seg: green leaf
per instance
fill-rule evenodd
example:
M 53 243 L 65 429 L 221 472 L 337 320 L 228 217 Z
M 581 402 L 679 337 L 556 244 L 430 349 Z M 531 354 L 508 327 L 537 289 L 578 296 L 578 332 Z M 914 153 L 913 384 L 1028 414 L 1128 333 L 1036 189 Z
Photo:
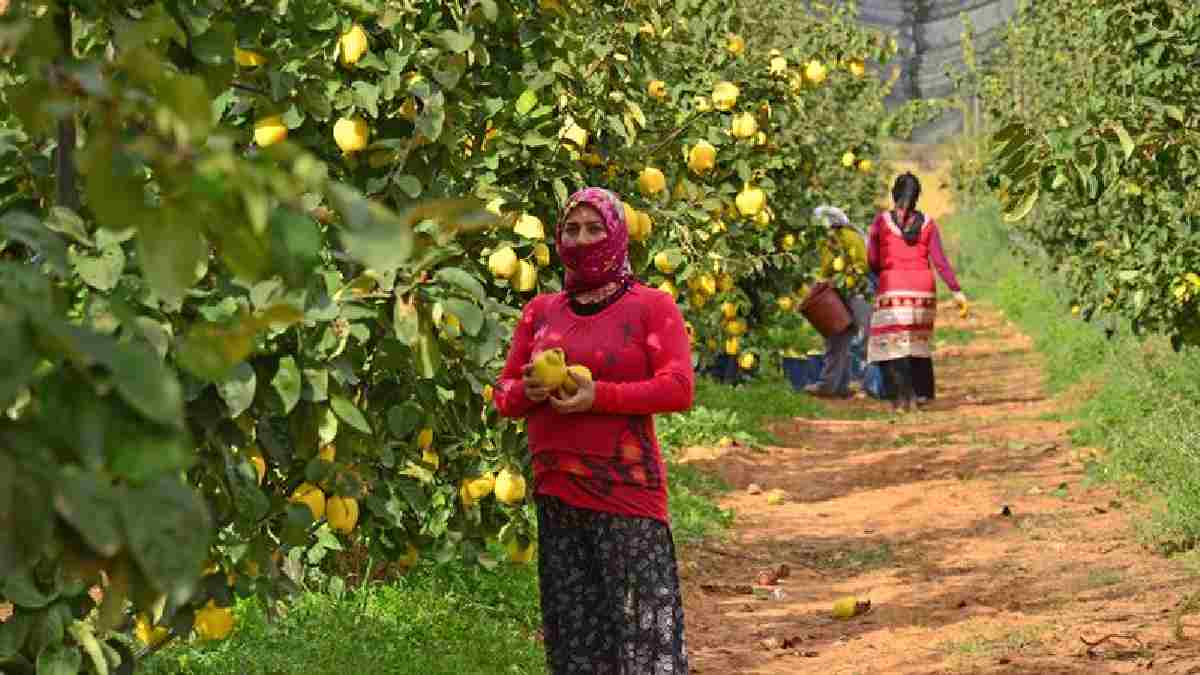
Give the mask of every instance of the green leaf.
M 315 402 L 323 401 L 327 399 L 328 384 L 328 371 L 323 368 L 305 368 L 303 371 L 303 398 L 308 401 Z
M 486 298 L 486 292 L 482 284 L 470 273 L 455 267 L 448 267 L 437 270 L 434 278 L 439 282 L 453 286 L 463 291 L 470 297 L 479 302 L 484 302 Z
M 272 385 L 283 404 L 284 413 L 290 413 L 298 402 L 301 394 L 302 384 L 300 371 L 293 356 L 289 355 L 280 359 L 278 370 L 272 381 Z
M 88 256 L 80 254 L 72 249 L 69 253 L 71 263 L 76 272 L 85 283 L 95 289 L 104 292 L 112 290 L 118 283 L 124 270 L 126 258 L 122 249 L 119 245 L 103 249 L 98 256 Z
M 459 319 L 464 330 L 470 336 L 478 335 L 484 323 L 484 316 L 482 311 L 475 303 L 459 298 L 449 298 L 443 302 L 447 310 Z
M 53 231 L 70 237 L 80 243 L 91 246 L 92 242 L 83 219 L 71 209 L 60 206 L 55 206 L 50 209 L 45 222 L 46 227 Z
M 174 603 L 183 604 L 189 599 L 207 554 L 211 533 L 211 524 L 205 503 L 190 487 L 174 476 L 163 476 L 153 482 L 131 490 L 126 500 L 122 503 L 125 528 L 131 554 L 145 576 Z
M 138 258 L 146 279 L 157 294 L 168 304 L 177 305 L 181 302 L 185 293 L 196 280 L 198 267 L 208 259 L 208 245 L 199 233 L 185 226 L 165 223 L 150 224 L 142 227 L 138 236 Z
M 40 653 L 37 659 L 37 675 L 77 675 L 82 669 L 82 654 L 76 647 L 58 644 L 48 648 Z
M 16 656 L 25 644 L 32 626 L 31 614 L 25 611 L 18 611 L 7 621 L 0 624 L 0 664 Z
M 518 115 L 523 116 L 527 115 L 538 105 L 538 97 L 536 92 L 532 89 L 526 89 L 517 100 L 515 105 L 515 109 Z
M 278 208 L 273 211 L 269 223 L 270 251 L 273 270 L 282 277 L 289 286 L 301 287 L 321 262 L 322 236 L 318 225 L 312 217 L 287 208 Z
M 217 384 L 218 393 L 226 404 L 230 418 L 236 418 L 248 409 L 253 402 L 256 389 L 256 374 L 252 366 L 246 363 L 241 363 L 233 368 L 229 375 Z
M 132 226 L 136 227 L 152 219 L 145 202 L 142 170 L 130 154 L 114 147 L 111 138 L 101 136 L 95 139 L 90 139 L 86 150 L 80 157 L 81 171 L 84 175 L 87 204 L 99 224 L 115 231 L 120 231 Z
M 7 453 L 0 453 L 0 569 L 5 570 L 6 578 L 11 579 L 13 573 L 25 569 L 40 558 L 54 530 L 54 516 L 49 497 L 51 490 L 39 479 Z M 5 580 L 0 577 L 0 593 L 9 594 L 4 590 Z M 16 434 L 8 437 L 9 442 L 16 442 Z M 37 442 L 30 438 L 29 443 Z
M 388 426 L 393 435 L 400 439 L 406 439 L 416 432 L 419 427 L 423 424 L 426 417 L 424 412 L 420 405 L 413 401 L 408 401 L 402 404 L 390 408 L 388 412 Z
M 497 20 L 499 14 L 499 10 L 495 0 L 482 0 L 480 6 L 487 21 L 494 22 Z
M 446 118 L 445 98 L 441 92 L 436 92 L 424 101 L 424 106 L 416 120 L 416 128 L 420 133 L 431 141 L 437 141 L 441 136 Z
M 368 434 L 372 433 L 371 428 L 363 414 L 351 401 L 343 397 L 335 395 L 331 397 L 330 403 L 333 410 L 339 418 L 361 433 Z
M 339 235 L 349 256 L 375 271 L 384 272 L 396 269 L 410 258 L 414 241 L 413 224 L 382 206 L 366 199 L 351 189 L 344 186 L 339 186 L 330 193 L 332 203 L 341 215 L 346 226 L 340 230 Z
M 404 174 L 394 178 L 393 182 L 399 188 L 407 194 L 410 198 L 415 199 L 420 196 L 423 190 L 422 182 L 416 177 L 408 174 Z
M 336 439 L 339 429 L 338 418 L 334 412 L 329 407 L 321 406 L 318 410 L 317 416 L 318 432 L 318 440 L 321 445 L 326 445 L 332 442 Z
M 473 32 L 469 30 L 466 32 L 459 32 L 448 30 L 443 30 L 434 38 L 433 42 L 454 53 L 463 53 L 470 49 L 475 43 L 475 37 Z
M 425 379 L 431 379 L 439 372 L 441 365 L 441 355 L 437 339 L 432 334 L 428 326 L 423 325 L 414 349 L 414 363 L 418 375 Z
M 109 664 L 102 646 L 90 625 L 82 621 L 75 621 L 70 628 L 70 634 L 88 657 L 95 675 L 109 675 Z
M 379 87 L 364 81 L 355 81 L 351 87 L 355 106 L 366 111 L 369 116 L 373 118 L 378 117 L 378 104 L 380 93 Z
M 11 211 L 0 216 L 0 240 L 7 240 L 20 243 L 36 252 L 60 275 L 65 275 L 67 271 L 67 248 L 61 238 L 52 232 L 34 217 L 24 212 Z
M 1004 222 L 1016 222 L 1022 220 L 1031 212 L 1039 198 L 1039 189 L 1034 185 L 1018 204 L 1013 209 L 1006 211 L 1003 215 Z
M 235 508 L 242 522 L 252 526 L 264 517 L 270 509 L 270 499 L 259 489 L 257 470 L 246 456 L 225 453 L 225 472 L 231 491 Z
M 1135 149 L 1135 144 L 1128 131 L 1119 123 L 1114 125 L 1114 130 L 1118 137 L 1122 148 L 1125 159 L 1128 160 L 1132 155 Z
M 7 574 L 0 589 L 0 595 L 5 596 L 7 600 L 22 608 L 31 609 L 39 609 L 47 606 L 59 597 L 62 588 L 56 586 L 46 589 L 40 588 L 35 577 L 34 572 L 30 567 L 19 572 Z
M 402 344 L 411 347 L 415 344 L 420 334 L 421 320 L 416 304 L 411 301 L 407 301 L 402 298 L 397 297 L 394 303 L 393 312 L 393 327 L 397 338 Z
M 83 472 L 76 467 L 66 467 L 61 476 L 54 502 L 57 512 L 101 558 L 111 558 L 120 551 L 123 541 L 120 523 L 119 496 L 116 489 L 108 481 L 102 480 L 95 474 Z

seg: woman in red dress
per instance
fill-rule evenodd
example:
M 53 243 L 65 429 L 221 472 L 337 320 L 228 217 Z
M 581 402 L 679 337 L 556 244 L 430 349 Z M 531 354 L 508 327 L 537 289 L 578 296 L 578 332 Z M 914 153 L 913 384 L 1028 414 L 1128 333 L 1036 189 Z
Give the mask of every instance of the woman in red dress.
M 879 213 L 869 230 L 868 261 L 872 271 L 879 275 L 879 287 L 871 322 L 868 355 L 870 362 L 881 364 L 890 389 L 895 395 L 894 407 L 901 410 L 915 410 L 919 403 L 934 399 L 935 391 L 932 364 L 932 340 L 937 310 L 936 285 L 931 265 L 954 294 L 955 302 L 965 311 L 967 304 L 955 274 L 944 252 L 937 223 L 916 209 L 921 189 L 918 179 L 910 172 L 896 178 L 892 191 L 895 210 Z
M 549 671 L 556 675 L 571 673 L 688 673 L 682 603 L 667 506 L 666 474 L 652 415 L 690 409 L 695 391 L 690 345 L 681 313 L 670 295 L 637 283 L 630 270 L 625 209 L 616 194 L 600 188 L 587 188 L 570 197 L 556 231 L 556 248 L 566 268 L 563 292 L 537 296 L 524 307 L 494 398 L 501 415 L 526 418 L 534 472 L 534 494 L 538 512 L 538 551 L 543 626 Z M 569 363 L 589 367 L 593 382 L 577 378 L 578 390 L 572 397 L 543 388 L 533 375 L 531 362 L 540 351 L 561 347 Z

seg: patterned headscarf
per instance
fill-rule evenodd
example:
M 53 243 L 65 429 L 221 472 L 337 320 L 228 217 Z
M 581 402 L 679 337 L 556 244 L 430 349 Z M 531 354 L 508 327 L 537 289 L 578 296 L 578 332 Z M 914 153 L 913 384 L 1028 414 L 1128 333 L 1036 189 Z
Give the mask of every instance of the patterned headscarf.
M 610 284 L 626 282 L 633 277 L 628 254 L 629 231 L 625 215 L 625 208 L 618 195 L 606 189 L 595 187 L 588 187 L 575 193 L 568 199 L 558 223 L 555 234 L 557 251 L 566 268 L 563 289 L 572 294 L 594 290 Z M 600 213 L 608 235 L 602 240 L 588 245 L 565 246 L 563 240 L 563 227 L 568 216 L 577 207 L 585 204 L 591 206 Z

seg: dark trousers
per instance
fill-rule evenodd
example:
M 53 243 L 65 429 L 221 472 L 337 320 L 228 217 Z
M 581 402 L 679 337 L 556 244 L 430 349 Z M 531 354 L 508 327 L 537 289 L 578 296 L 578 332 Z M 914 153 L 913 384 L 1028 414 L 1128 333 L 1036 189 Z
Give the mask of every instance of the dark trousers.
M 887 382 L 888 388 L 896 400 L 903 401 L 915 398 L 919 398 L 931 400 L 935 399 L 935 381 L 932 363 L 932 359 L 920 357 L 907 357 L 880 362 Z

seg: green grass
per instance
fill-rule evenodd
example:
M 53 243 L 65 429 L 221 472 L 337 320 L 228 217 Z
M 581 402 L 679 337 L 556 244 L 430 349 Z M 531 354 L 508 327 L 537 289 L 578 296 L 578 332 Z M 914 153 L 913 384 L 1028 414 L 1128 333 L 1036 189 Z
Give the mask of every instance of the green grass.
M 145 672 L 155 675 L 225 675 L 229 673 L 273 675 L 342 673 L 436 675 L 527 673 L 545 673 L 543 650 L 533 636 L 540 623 L 535 567 L 500 566 L 495 572 L 450 565 L 421 567 L 394 583 L 355 590 L 338 600 L 328 595 L 308 593 L 289 606 L 286 616 L 269 625 L 257 601 L 244 602 L 237 608 L 238 628 L 228 640 L 209 645 L 188 644 L 167 648 L 145 663 Z
M 501 675 L 505 673 L 538 674 L 545 672 L 543 646 L 533 638 L 540 624 L 536 565 L 519 567 L 503 564 L 492 571 L 455 564 L 426 564 L 394 582 L 357 589 L 338 599 L 326 593 L 309 592 L 298 597 L 281 619 L 269 624 L 257 600 L 246 601 L 237 606 L 238 626 L 231 638 L 220 643 L 171 645 L 145 663 L 143 672 L 153 675 L 224 675 L 228 673 L 272 675 L 343 673 L 414 675 Z M 670 508 L 674 538 L 679 545 L 719 536 L 732 525 L 734 513 L 717 506 L 715 499 L 730 488 L 719 479 L 692 466 L 668 461 Z M 739 430 L 753 429 L 740 414 L 731 419 Z M 699 433 L 710 433 L 717 422 L 700 420 Z M 696 430 L 685 425 L 679 433 L 684 436 Z M 721 436 L 732 432 L 719 424 Z
M 1176 354 L 1162 337 L 1136 338 L 1122 325 L 1113 324 L 1116 333 L 1109 339 L 1103 328 L 1071 316 L 1064 291 L 1057 279 L 1034 263 L 1027 266 L 1010 253 L 1012 244 L 995 208 L 985 208 L 953 218 L 947 226 L 958 266 L 964 270 L 968 292 L 1001 308 L 1009 318 L 1034 339 L 1036 348 L 1044 354 L 1051 393 L 1069 392 L 1064 400 L 1078 402 L 1063 417 L 1075 425 L 1071 436 L 1077 445 L 1104 448 L 1104 458 L 1087 469 L 1090 479 L 1118 482 L 1132 493 L 1147 496 L 1155 507 L 1153 517 L 1139 528 L 1148 541 L 1166 553 L 1189 549 L 1200 543 L 1200 417 L 1194 414 L 1200 399 L 1200 349 L 1188 349 Z

